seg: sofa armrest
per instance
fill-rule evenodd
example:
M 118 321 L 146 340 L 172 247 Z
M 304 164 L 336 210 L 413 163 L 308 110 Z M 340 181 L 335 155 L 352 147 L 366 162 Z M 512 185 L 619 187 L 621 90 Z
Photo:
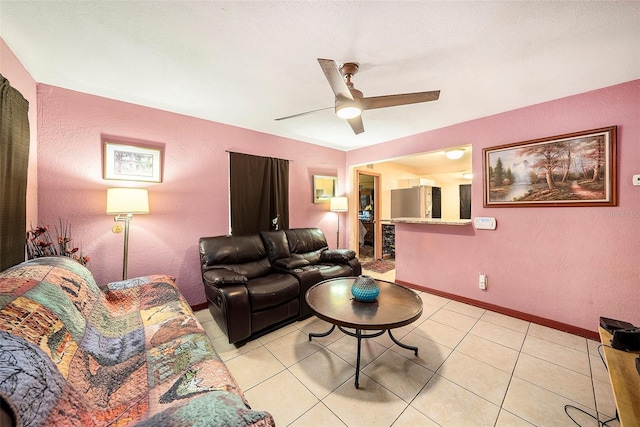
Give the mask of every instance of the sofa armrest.
M 203 274 L 203 279 L 207 282 L 216 286 L 228 284 L 243 284 L 247 283 L 248 279 L 247 277 L 232 270 L 224 268 L 216 268 L 205 271 Z
M 274 266 L 283 269 L 288 270 L 292 270 L 298 268 L 304 267 L 310 265 L 309 261 L 299 255 L 295 255 L 291 257 L 279 259 L 274 262 Z
M 347 249 L 327 249 L 321 253 L 321 262 L 327 262 L 343 264 L 348 264 L 350 260 L 355 259 L 355 251 Z
M 352 270 L 352 275 L 354 276 L 358 276 L 362 274 L 362 269 L 361 264 L 359 259 L 354 257 L 354 258 L 348 261 L 348 263 L 350 266 Z
M 251 305 L 248 290 L 245 284 L 235 283 L 227 283 L 220 286 L 205 280 L 204 285 L 206 297 L 211 311 L 216 321 L 228 338 L 230 343 L 235 343 L 247 339 L 251 334 Z

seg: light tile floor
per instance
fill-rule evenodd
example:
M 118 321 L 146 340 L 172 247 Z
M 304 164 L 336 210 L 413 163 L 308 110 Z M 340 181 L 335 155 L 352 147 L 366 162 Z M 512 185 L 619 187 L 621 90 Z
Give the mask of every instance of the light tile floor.
M 240 385 L 253 408 L 271 412 L 278 426 L 418 426 L 576 426 L 563 409 L 568 403 L 606 420 L 615 415 L 615 407 L 606 369 L 598 353 L 599 343 L 542 326 L 426 293 L 419 293 L 424 305 L 423 316 L 411 325 L 394 330 L 394 336 L 406 343 L 419 347 L 419 356 L 397 346 L 386 336 L 363 340 L 359 390 L 354 387 L 356 340 L 336 330 L 329 336 L 308 342 L 308 332 L 323 332 L 329 329 L 329 324 L 314 317 L 291 324 L 239 347 L 230 344 L 206 309 L 196 313 L 216 349 Z M 575 410 L 569 410 L 580 426 L 598 426 L 597 422 Z M 394 270 L 382 275 L 367 271 L 371 276 L 391 281 L 395 280 Z M 620 426 L 616 420 L 608 426 Z

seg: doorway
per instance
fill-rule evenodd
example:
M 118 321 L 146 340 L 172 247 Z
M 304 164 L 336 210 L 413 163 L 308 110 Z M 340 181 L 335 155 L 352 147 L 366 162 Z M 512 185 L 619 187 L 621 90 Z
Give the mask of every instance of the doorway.
M 359 247 L 359 257 L 362 263 L 382 259 L 380 215 L 379 201 L 377 195 L 379 194 L 380 178 L 378 174 L 357 170 L 358 196 L 357 225 L 357 239 Z

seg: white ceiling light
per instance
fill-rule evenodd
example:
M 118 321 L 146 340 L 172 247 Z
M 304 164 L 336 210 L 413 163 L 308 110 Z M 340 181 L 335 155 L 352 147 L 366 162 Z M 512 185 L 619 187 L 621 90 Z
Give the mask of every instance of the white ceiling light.
M 462 157 L 464 153 L 464 150 L 462 149 L 452 149 L 454 150 L 449 150 L 445 152 L 446 157 L 453 160 L 458 159 Z
M 473 174 L 471 173 L 463 173 L 463 178 L 467 179 L 471 179 L 473 178 Z
M 362 106 L 358 99 L 354 100 L 346 100 L 336 100 L 335 111 L 337 116 L 343 119 L 351 119 L 360 116 L 362 112 Z

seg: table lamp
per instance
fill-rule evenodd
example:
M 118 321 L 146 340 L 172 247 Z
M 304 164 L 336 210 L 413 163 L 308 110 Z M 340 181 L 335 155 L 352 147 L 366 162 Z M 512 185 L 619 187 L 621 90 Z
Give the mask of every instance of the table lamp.
M 338 218 L 337 225 L 337 243 L 336 248 L 339 248 L 339 236 L 340 232 L 339 228 L 340 220 L 340 212 L 348 212 L 348 201 L 347 197 L 334 197 L 330 199 L 330 206 L 329 210 L 337 213 Z
M 148 192 L 146 189 L 132 188 L 109 188 L 107 191 L 107 206 L 106 211 L 108 215 L 116 215 L 113 221 L 125 223 L 124 236 L 123 271 L 123 280 L 127 279 L 128 251 L 129 223 L 134 214 L 149 214 Z

